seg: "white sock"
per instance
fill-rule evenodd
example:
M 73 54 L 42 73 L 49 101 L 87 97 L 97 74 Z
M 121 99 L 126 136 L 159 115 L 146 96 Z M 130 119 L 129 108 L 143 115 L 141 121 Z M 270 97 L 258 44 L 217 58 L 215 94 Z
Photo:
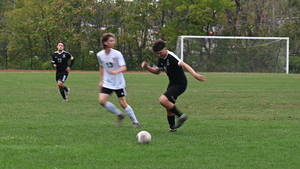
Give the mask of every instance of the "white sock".
M 122 113 L 113 103 L 109 102 L 107 102 L 104 107 L 109 111 L 112 113 L 116 114 L 117 115 L 123 114 Z
M 129 106 L 124 109 L 125 110 L 127 114 L 134 123 L 138 123 L 138 121 L 132 108 L 128 105 Z

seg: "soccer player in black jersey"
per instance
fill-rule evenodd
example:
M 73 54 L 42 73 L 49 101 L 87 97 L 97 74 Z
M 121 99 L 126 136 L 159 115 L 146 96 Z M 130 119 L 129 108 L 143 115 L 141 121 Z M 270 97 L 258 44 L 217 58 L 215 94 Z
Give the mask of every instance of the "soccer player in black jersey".
M 167 90 L 164 94 L 160 96 L 159 100 L 160 104 L 166 108 L 167 118 L 170 128 L 169 132 L 176 132 L 179 127 L 187 120 L 187 115 L 180 112 L 175 105 L 176 99 L 186 90 L 187 86 L 187 79 L 185 74 L 183 68 L 191 74 L 198 80 L 202 82 L 205 82 L 205 77 L 201 75 L 196 73 L 191 67 L 180 59 L 172 52 L 167 49 L 166 44 L 163 40 L 157 40 L 152 47 L 153 52 L 157 54 L 159 58 L 158 62 L 157 67 L 150 67 L 147 62 L 144 61 L 141 65 L 142 68 L 146 69 L 150 72 L 154 74 L 158 74 L 162 71 L 165 71 L 169 79 L 169 83 L 167 89 Z M 175 124 L 175 115 L 179 117 L 177 124 Z
M 69 97 L 70 97 L 70 89 L 65 86 L 67 85 L 64 84 L 67 78 L 72 66 L 74 63 L 75 59 L 69 52 L 65 51 L 64 50 L 64 44 L 63 42 L 59 42 L 57 45 L 57 48 L 58 50 L 52 54 L 52 65 L 55 69 L 56 67 L 56 78 L 57 84 L 59 88 L 60 93 L 63 99 L 63 102 L 67 102 Z M 70 64 L 69 65 L 69 60 L 71 60 Z

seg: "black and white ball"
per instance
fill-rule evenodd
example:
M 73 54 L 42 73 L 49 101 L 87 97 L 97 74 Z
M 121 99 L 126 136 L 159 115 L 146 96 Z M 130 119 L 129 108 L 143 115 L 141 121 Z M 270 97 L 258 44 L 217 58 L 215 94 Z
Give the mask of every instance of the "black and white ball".
M 151 142 L 151 138 L 152 138 L 150 133 L 146 131 L 140 131 L 136 136 L 136 141 L 140 144 L 149 144 Z

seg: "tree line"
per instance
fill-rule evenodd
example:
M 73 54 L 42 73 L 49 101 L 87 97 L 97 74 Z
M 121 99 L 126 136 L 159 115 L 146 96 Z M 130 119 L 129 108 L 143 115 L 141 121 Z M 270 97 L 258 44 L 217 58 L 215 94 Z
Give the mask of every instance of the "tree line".
M 62 41 L 66 44 L 66 50 L 72 53 L 77 58 L 73 69 L 84 70 L 98 70 L 95 55 L 101 49 L 100 36 L 107 31 L 116 34 L 116 48 L 124 54 L 129 70 L 140 70 L 139 64 L 144 60 L 155 64 L 157 57 L 151 51 L 151 46 L 153 41 L 160 38 L 166 40 L 169 50 L 175 50 L 177 39 L 179 35 L 220 36 L 282 37 L 290 37 L 290 68 L 296 72 L 300 70 L 297 66 L 299 53 L 299 14 L 300 0 L 268 0 L 262 1 L 256 0 L 139 0 L 27 0 L 1 0 L 0 5 L 0 69 L 52 69 L 50 63 L 51 55 L 56 49 L 57 42 Z

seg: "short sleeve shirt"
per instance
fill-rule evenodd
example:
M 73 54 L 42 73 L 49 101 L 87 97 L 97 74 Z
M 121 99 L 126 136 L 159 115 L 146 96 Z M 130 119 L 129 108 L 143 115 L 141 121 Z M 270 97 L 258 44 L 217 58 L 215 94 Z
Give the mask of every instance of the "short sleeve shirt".
M 57 66 L 56 68 L 57 72 L 62 72 L 66 71 L 66 69 L 68 66 L 68 60 L 73 60 L 74 57 L 68 52 L 67 51 L 63 51 L 59 53 L 58 51 L 57 51 L 53 53 L 52 58 L 52 64 L 56 64 Z
M 164 58 L 159 58 L 157 66 L 157 68 L 162 70 L 165 71 L 169 79 L 169 83 L 172 85 L 173 84 L 181 84 L 186 85 L 187 83 L 187 79 L 183 69 L 179 64 L 183 61 L 177 57 L 173 52 L 169 51 L 166 57 Z
M 124 58 L 121 52 L 118 51 L 112 48 L 108 56 L 105 54 L 105 50 L 101 50 L 101 51 L 97 53 L 97 58 L 99 62 L 99 65 L 103 67 L 104 71 L 103 80 L 103 87 L 111 89 L 121 89 L 126 87 L 126 84 L 125 79 L 123 73 L 120 73 L 113 75 L 107 72 L 110 70 L 116 70 L 120 68 L 122 66 L 126 65 Z

